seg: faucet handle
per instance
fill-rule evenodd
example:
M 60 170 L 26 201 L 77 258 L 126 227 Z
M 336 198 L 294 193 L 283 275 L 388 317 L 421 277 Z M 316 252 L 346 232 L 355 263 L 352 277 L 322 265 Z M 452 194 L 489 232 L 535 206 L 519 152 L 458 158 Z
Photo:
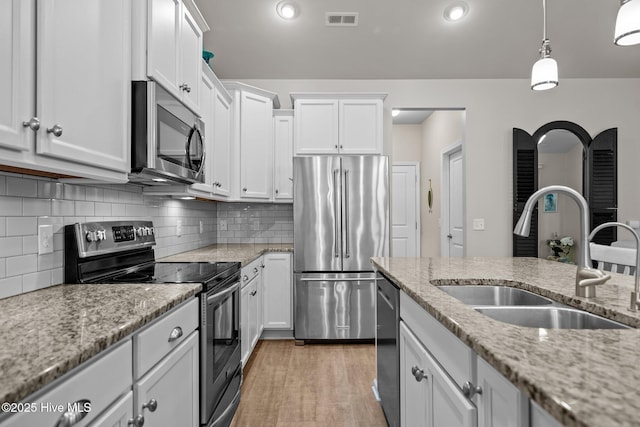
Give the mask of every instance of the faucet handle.
M 607 274 L 600 270 L 587 267 L 588 268 L 581 268 L 579 267 L 576 274 L 576 295 L 581 297 L 592 298 L 596 296 L 596 286 L 603 284 L 611 278 L 611 274 Z

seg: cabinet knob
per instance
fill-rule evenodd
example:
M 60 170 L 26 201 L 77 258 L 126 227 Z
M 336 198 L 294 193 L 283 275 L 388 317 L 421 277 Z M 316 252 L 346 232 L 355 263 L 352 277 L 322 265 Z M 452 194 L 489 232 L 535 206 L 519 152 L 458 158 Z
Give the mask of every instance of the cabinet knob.
M 192 92 L 191 91 L 191 90 L 190 86 L 186 85 L 185 86 L 184 90 L 188 93 Z
M 84 419 L 91 409 L 91 401 L 87 399 L 82 399 L 70 404 L 69 402 L 68 407 L 69 410 L 62 414 L 55 425 L 55 427 L 70 427 L 77 424 L 83 419 Z
M 339 149 L 343 149 L 343 145 L 338 146 L 341 148 Z
M 479 386 L 475 386 L 469 381 L 467 381 L 463 384 L 462 389 L 463 393 L 466 397 L 470 399 L 476 394 L 482 394 L 482 388 Z
M 245 282 L 249 280 L 247 279 L 249 279 L 247 275 L 244 275 L 243 277 L 243 281 L 245 281 Z
M 155 412 L 155 409 L 156 411 L 158 405 L 157 400 L 152 398 L 148 402 L 143 404 L 142 406 L 142 410 L 147 409 L 149 409 L 150 412 Z
M 22 125 L 24 126 L 22 127 L 28 127 L 32 130 L 34 131 L 38 131 L 40 127 L 40 122 L 38 118 L 37 117 L 33 117 L 28 121 L 23 121 Z
M 131 425 L 135 427 L 142 427 L 144 424 L 145 420 L 143 415 L 138 415 L 134 418 L 132 418 L 127 421 L 127 425 Z
M 428 380 L 428 376 L 424 374 L 424 371 L 417 366 L 413 366 L 411 369 L 412 374 L 415 378 L 417 382 L 419 382 L 423 380 Z
M 257 267 L 254 267 L 253 271 L 255 272 L 253 273 L 257 273 L 258 271 Z
M 183 331 L 181 327 L 177 326 L 178 327 L 174 327 L 169 336 L 168 341 L 168 342 L 172 342 L 178 339 L 183 336 Z
M 279 192 L 279 190 L 277 189 L 275 189 L 275 194 L 278 194 Z
M 249 294 L 252 296 L 255 296 L 257 293 L 257 291 L 255 290 Z
M 247 188 L 246 187 L 242 189 L 244 191 L 242 192 L 247 192 Z
M 60 125 L 56 124 L 51 128 L 47 128 L 46 131 L 48 133 L 54 133 L 52 134 L 56 137 L 60 137 L 62 135 L 63 129 Z
M 336 149 L 338 149 L 338 145 L 337 144 L 333 147 Z

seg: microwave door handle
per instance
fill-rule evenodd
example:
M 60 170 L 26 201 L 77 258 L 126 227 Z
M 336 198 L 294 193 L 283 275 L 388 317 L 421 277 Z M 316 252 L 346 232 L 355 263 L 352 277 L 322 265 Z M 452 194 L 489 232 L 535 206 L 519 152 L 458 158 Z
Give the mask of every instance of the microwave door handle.
M 190 156 L 190 148 L 192 140 L 194 133 L 198 131 L 197 130 L 194 125 L 194 127 L 192 127 L 187 138 L 187 140 L 185 146 L 185 154 L 186 164 L 188 165 L 189 169 L 193 170 L 193 167 Z

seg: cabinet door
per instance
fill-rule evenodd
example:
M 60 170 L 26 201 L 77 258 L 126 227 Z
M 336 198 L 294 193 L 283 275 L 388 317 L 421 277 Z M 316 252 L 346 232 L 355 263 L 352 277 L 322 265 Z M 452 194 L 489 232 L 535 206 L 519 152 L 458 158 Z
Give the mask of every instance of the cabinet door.
M 214 101 L 214 114 L 213 145 L 214 149 L 210 156 L 213 160 L 214 190 L 215 194 L 226 196 L 230 196 L 231 174 L 231 107 L 230 103 L 220 90 L 216 90 Z
M 214 188 L 213 164 L 214 160 L 214 141 L 215 133 L 214 108 L 215 88 L 211 79 L 203 72 L 201 78 L 200 93 L 200 111 L 202 119 L 204 123 L 204 138 L 205 156 L 204 183 L 191 184 L 193 189 L 209 193 L 213 192 Z
M 529 422 L 528 399 L 511 383 L 486 362 L 482 358 L 477 358 L 477 370 L 478 384 L 482 389 L 482 393 L 477 395 L 478 417 L 478 423 L 479 427 L 524 427 L 528 426 Z
M 111 406 L 92 424 L 91 427 L 127 427 L 129 424 L 129 420 L 133 419 L 133 391 L 128 391 L 124 396 Z
M 291 255 L 287 253 L 269 253 L 264 256 L 263 292 L 264 322 L 264 329 L 292 329 L 292 282 Z
M 252 289 L 251 285 L 247 284 L 241 289 L 240 312 L 240 316 L 241 320 L 240 324 L 241 332 L 241 357 L 243 366 L 245 365 L 249 357 L 251 346 L 250 332 L 249 315 L 251 309 L 250 305 L 250 301 Z
M 198 331 L 194 331 L 189 338 L 171 352 L 163 359 L 140 380 L 134 384 L 134 391 L 135 415 L 142 414 L 145 419 L 145 425 L 154 426 L 194 426 L 199 425 L 199 350 Z M 143 410 L 143 405 L 153 404 L 152 399 L 155 399 L 156 406 L 154 410 L 148 407 Z
M 451 427 L 475 427 L 477 423 L 477 409 L 462 393 L 422 345 L 405 324 L 401 321 L 400 328 L 401 372 L 401 422 L 403 426 L 411 426 L 416 425 L 432 427 L 446 426 Z
M 273 140 L 272 99 L 243 91 L 241 96 L 240 151 L 241 185 L 240 198 L 249 198 L 270 199 L 272 192 Z
M 340 100 L 339 139 L 340 152 L 343 154 L 382 154 L 383 131 L 382 120 L 382 111 L 383 105 L 382 100 Z
M 177 94 L 181 93 L 179 78 L 180 63 L 178 55 L 179 48 L 181 15 L 181 0 L 148 0 L 148 23 L 147 46 L 147 75 L 172 93 Z
M 258 278 L 256 277 L 251 284 L 251 290 L 249 296 L 249 311 L 248 315 L 249 331 L 249 357 L 256 344 L 259 336 L 259 327 L 260 317 L 258 301 L 259 301 L 257 283 L 258 285 Z
M 184 85 L 182 89 L 184 103 L 197 113 L 200 111 L 200 94 L 199 87 L 201 80 L 201 71 L 203 63 L 202 56 L 203 37 L 202 32 L 187 9 L 183 6 L 181 14 L 180 58 L 181 72 L 179 75 L 180 84 Z
M 306 99 L 304 100 L 295 100 L 295 124 L 294 128 L 295 134 L 294 142 L 296 155 L 315 154 L 333 154 L 338 153 L 339 138 L 338 117 L 339 104 L 337 100 L 332 100 L 320 99 L 318 100 Z
M 274 199 L 282 201 L 293 199 L 293 115 L 281 116 L 279 115 L 274 117 Z
M 37 10 L 37 47 L 38 53 L 36 110 L 41 122 L 41 128 L 37 135 L 37 153 L 112 170 L 125 172 L 129 170 L 131 62 L 131 2 L 126 0 L 70 0 L 61 2 L 39 2 Z
M 0 64 L 0 146 L 22 151 L 29 150 L 35 135 L 33 131 L 23 126 L 23 121 L 28 121 L 34 116 L 35 110 L 34 102 L 35 76 L 35 55 L 33 39 L 35 30 L 33 16 L 33 1 L 14 0 L 0 2 L 0 9 Z

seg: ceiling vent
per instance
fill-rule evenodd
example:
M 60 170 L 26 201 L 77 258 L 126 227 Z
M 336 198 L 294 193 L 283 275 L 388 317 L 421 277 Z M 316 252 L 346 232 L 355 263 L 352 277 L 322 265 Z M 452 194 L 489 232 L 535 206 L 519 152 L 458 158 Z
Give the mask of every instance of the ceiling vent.
M 325 24 L 328 26 L 348 26 L 352 27 L 358 25 L 358 12 L 327 12 L 326 17 Z

